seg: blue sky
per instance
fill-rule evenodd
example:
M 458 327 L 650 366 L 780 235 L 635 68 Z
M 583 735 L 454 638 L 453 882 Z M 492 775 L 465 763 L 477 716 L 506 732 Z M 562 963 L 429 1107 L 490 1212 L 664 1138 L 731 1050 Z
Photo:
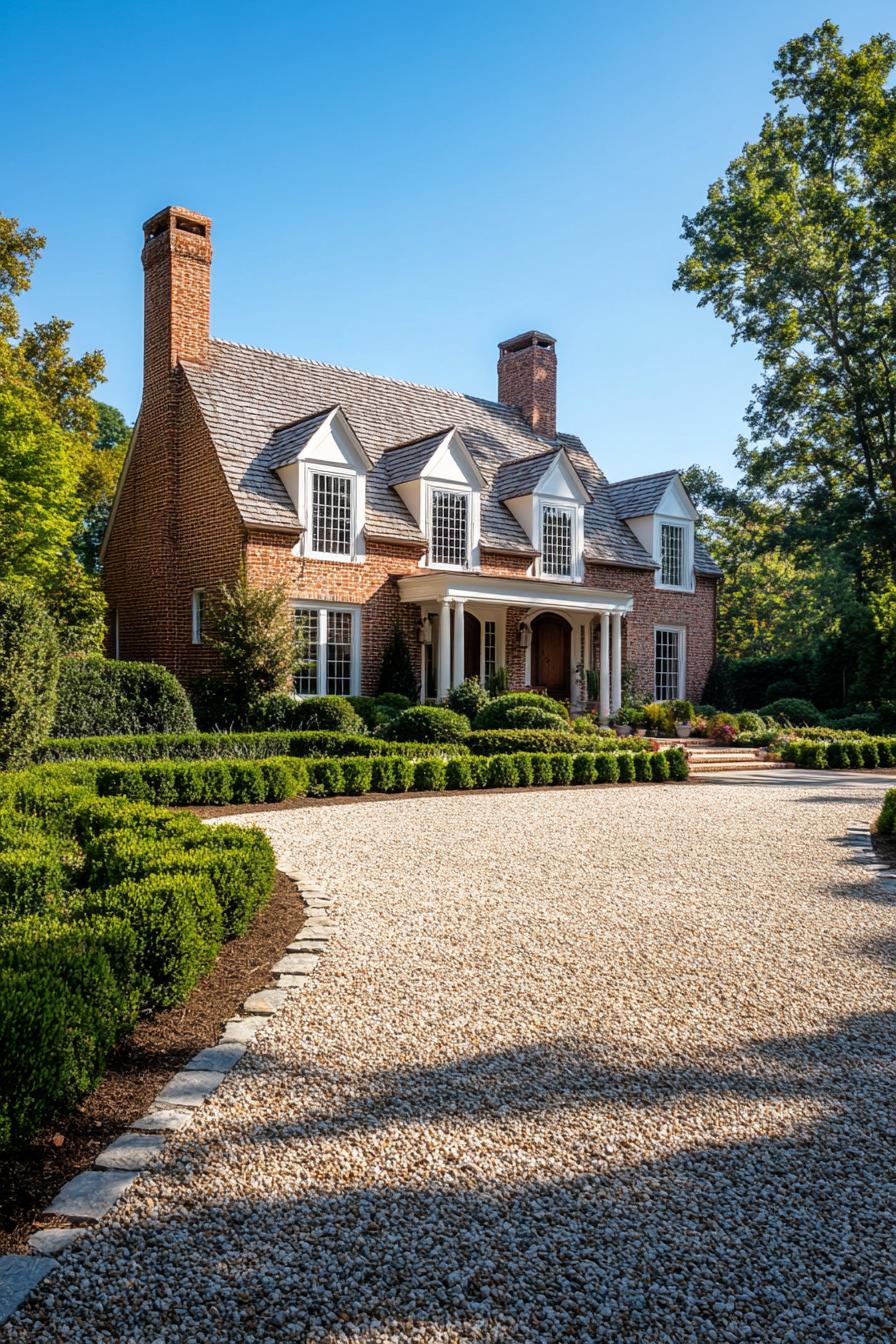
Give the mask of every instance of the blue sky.
M 105 350 L 109 380 L 99 394 L 133 418 L 139 404 L 142 328 L 141 221 L 167 203 L 189 206 L 213 218 L 212 331 L 221 337 L 493 398 L 497 341 L 534 326 L 558 338 L 560 428 L 581 434 L 611 479 L 698 461 L 731 475 L 732 452 L 756 369 L 749 349 L 731 347 L 727 329 L 689 296 L 672 292 L 682 215 L 697 210 L 710 183 L 761 125 L 777 47 L 830 16 L 851 46 L 892 25 L 892 5 L 881 0 L 826 4 L 757 0 L 752 3 L 611 4 L 535 0 L 432 3 L 193 3 L 171 6 L 0 1 L 0 46 L 16 58 L 6 62 L 0 209 L 46 233 L 48 246 L 22 310 L 27 321 L 57 313 L 75 321 L 74 347 Z

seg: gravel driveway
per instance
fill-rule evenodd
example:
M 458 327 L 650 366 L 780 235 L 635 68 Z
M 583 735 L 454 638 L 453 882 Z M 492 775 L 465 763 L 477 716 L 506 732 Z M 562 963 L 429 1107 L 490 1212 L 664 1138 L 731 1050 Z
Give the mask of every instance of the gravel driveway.
M 288 810 L 244 819 L 266 826 L 282 860 L 324 880 L 337 901 L 338 934 L 307 991 L 273 1021 L 188 1132 L 173 1139 L 166 1163 L 134 1186 L 112 1222 L 64 1255 L 64 1267 L 0 1335 L 1 1340 L 136 1342 L 401 1341 L 809 1341 L 892 1341 L 896 1327 L 893 1045 L 896 912 L 842 845 L 846 824 L 872 818 L 887 779 L 848 788 L 716 784 L 486 795 Z

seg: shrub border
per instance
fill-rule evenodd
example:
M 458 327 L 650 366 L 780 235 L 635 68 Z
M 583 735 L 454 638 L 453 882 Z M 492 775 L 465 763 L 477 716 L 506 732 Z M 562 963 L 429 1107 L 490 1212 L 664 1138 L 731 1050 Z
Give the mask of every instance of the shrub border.
M 54 1256 L 85 1235 L 110 1211 L 138 1176 L 164 1151 L 167 1135 L 187 1128 L 206 1099 L 214 1094 L 266 1021 L 278 1014 L 293 996 L 305 989 L 336 927 L 332 920 L 333 898 L 317 883 L 300 872 L 282 870 L 294 882 L 305 907 L 305 921 L 271 972 L 272 986 L 249 996 L 242 1005 L 241 1016 L 228 1021 L 217 1043 L 198 1052 L 160 1090 L 150 1108 L 94 1159 L 93 1165 L 67 1182 L 40 1217 L 65 1217 L 68 1225 L 39 1229 L 27 1239 L 34 1254 L 12 1254 L 0 1257 L 0 1324 L 4 1324 L 46 1277 L 60 1266 Z M 140 1164 L 125 1171 L 113 1167 L 112 1150 L 139 1135 L 148 1141 Z M 88 1190 L 106 1203 L 102 1212 L 91 1218 L 64 1210 L 67 1202 L 71 1208 Z

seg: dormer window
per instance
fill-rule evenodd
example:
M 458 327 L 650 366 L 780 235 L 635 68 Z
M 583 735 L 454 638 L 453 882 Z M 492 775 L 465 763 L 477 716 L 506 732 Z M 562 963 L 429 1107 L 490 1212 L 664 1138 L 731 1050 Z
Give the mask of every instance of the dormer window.
M 573 565 L 575 525 L 575 510 L 564 506 L 552 505 L 544 505 L 542 511 L 542 534 L 541 541 L 542 563 L 542 574 L 549 577 L 573 578 Z
M 675 587 L 683 587 L 685 544 L 685 526 L 681 524 L 661 523 L 661 582 L 664 586 Z
M 311 526 L 312 550 L 315 554 L 348 557 L 352 555 L 354 536 L 353 513 L 353 476 L 322 472 L 314 470 L 309 473 L 311 478 Z
M 469 565 L 469 496 L 467 492 L 433 487 L 430 492 L 429 564 L 465 568 Z

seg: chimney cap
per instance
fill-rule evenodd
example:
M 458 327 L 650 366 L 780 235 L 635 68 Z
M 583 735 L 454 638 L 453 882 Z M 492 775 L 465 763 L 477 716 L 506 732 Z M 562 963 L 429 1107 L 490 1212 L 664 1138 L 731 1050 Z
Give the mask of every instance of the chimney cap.
M 499 349 L 502 353 L 511 353 L 534 346 L 554 349 L 556 342 L 555 338 L 543 332 L 536 330 L 531 330 L 512 338 L 499 342 Z
M 175 228 L 209 237 L 211 222 L 210 218 L 188 208 L 171 205 L 158 211 L 143 224 L 144 238 L 149 241 L 170 228 L 173 220 Z

